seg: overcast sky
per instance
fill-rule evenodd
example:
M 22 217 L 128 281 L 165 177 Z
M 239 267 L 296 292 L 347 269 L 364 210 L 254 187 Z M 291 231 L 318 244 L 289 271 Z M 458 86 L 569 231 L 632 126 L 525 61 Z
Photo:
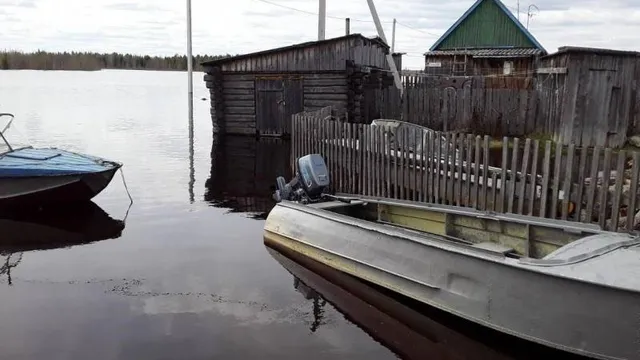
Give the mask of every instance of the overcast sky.
M 52 51 L 76 50 L 83 51 L 141 53 L 155 55 L 171 55 L 186 52 L 186 0 L 0 0 L 0 49 L 30 51 L 40 49 Z M 317 0 L 192 0 L 193 30 L 193 54 L 232 54 L 250 52 L 317 39 Z M 530 20 L 529 29 L 549 52 L 555 51 L 559 46 L 572 45 L 640 50 L 640 0 L 537 0 L 533 2 L 520 1 L 520 20 L 526 25 L 528 5 L 535 4 L 539 9 Z M 396 33 L 396 51 L 406 52 L 405 67 L 416 69 L 424 65 L 421 56 L 451 24 L 457 20 L 476 0 L 374 0 L 389 42 L 391 41 L 391 21 L 395 17 L 398 22 Z M 351 31 L 373 36 L 376 32 L 365 0 L 327 0 L 326 37 L 342 36 L 345 30 L 344 17 L 351 17 Z M 504 0 L 505 4 L 515 13 L 518 0 Z

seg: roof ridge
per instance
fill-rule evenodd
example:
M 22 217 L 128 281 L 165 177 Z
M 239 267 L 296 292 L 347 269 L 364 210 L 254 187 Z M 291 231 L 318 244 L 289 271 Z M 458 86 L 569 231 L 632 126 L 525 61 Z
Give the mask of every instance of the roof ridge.
M 500 9 L 536 47 L 546 54 L 547 52 L 545 49 L 529 31 L 522 24 L 507 8 L 501 0 L 476 0 L 476 2 L 469 8 L 463 14 L 431 47 L 429 50 L 433 51 L 454 31 L 479 7 L 479 5 L 485 1 L 493 1 Z
M 390 46 L 383 41 L 379 36 L 369 37 L 366 36 L 361 33 L 351 33 L 351 34 L 320 40 L 315 40 L 302 42 L 269 49 L 250 52 L 235 55 L 218 59 L 202 62 L 201 65 L 206 66 L 225 63 L 231 61 L 238 60 L 255 56 L 259 56 L 279 52 L 310 46 L 321 44 L 326 44 L 350 38 L 359 38 L 376 43 L 385 48 L 390 50 Z

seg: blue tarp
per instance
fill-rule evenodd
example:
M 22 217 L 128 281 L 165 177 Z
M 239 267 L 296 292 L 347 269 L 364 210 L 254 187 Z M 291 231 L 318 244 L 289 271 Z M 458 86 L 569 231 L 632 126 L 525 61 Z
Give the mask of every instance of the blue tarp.
M 28 148 L 18 150 L 0 155 L 0 178 L 7 177 L 57 176 L 101 172 L 117 166 L 119 164 L 96 157 L 88 155 L 75 153 L 63 150 L 51 148 L 38 149 Z

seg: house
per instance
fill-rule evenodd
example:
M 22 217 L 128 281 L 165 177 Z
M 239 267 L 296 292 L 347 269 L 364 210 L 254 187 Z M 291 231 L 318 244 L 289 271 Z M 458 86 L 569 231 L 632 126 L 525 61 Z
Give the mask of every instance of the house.
M 477 0 L 433 45 L 425 55 L 425 72 L 430 75 L 459 76 L 510 75 L 530 73 L 534 71 L 538 57 L 548 54 L 542 46 L 534 37 L 506 7 L 500 0 Z
M 389 46 L 379 38 L 369 38 L 357 33 L 344 36 L 318 41 L 314 41 L 263 51 L 219 59 L 202 63 L 206 74 L 204 78 L 211 95 L 211 113 L 215 132 L 222 133 L 285 137 L 290 134 L 291 114 L 315 110 L 330 105 L 351 122 L 370 122 L 370 112 L 363 100 L 369 88 L 393 87 L 393 78 L 388 66 L 386 56 L 390 51 Z M 395 61 L 401 65 L 401 55 L 394 55 Z

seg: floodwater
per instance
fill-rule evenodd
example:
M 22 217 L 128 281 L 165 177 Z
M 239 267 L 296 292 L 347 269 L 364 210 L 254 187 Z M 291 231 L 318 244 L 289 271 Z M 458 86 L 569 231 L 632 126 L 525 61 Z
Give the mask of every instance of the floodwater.
M 381 311 L 369 305 L 388 297 L 372 289 L 347 292 L 293 262 L 263 245 L 262 230 L 264 219 L 271 206 L 270 188 L 278 174 L 288 177 L 289 145 L 278 141 L 227 137 L 224 141 L 212 137 L 207 90 L 199 73 L 195 73 L 193 136 L 190 140 L 185 73 L 124 71 L 75 72 L 0 71 L 0 111 L 16 114 L 16 126 L 34 145 L 61 147 L 124 162 L 124 182 L 118 174 L 107 189 L 89 204 L 71 209 L 57 209 L 36 214 L 16 214 L 0 216 L 0 359 L 347 359 L 440 358 L 455 359 L 501 358 L 482 340 L 461 334 L 388 300 L 381 305 L 393 303 L 409 326 L 394 318 L 393 311 Z M 130 205 L 127 189 L 134 200 Z

